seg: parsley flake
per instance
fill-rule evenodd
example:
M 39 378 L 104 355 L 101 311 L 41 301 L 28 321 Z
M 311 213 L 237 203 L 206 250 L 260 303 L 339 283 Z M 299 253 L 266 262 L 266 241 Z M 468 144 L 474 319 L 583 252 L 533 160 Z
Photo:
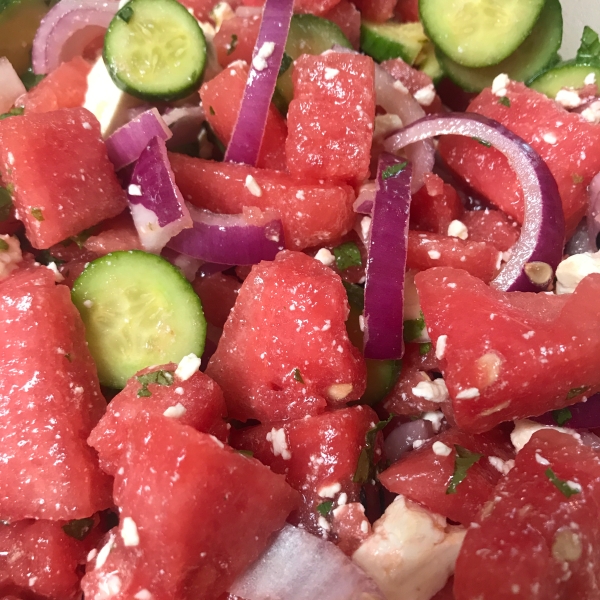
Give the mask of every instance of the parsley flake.
M 284 52 L 278 74 L 279 77 L 289 69 L 293 62 L 293 58 L 291 56 Z
M 503 96 L 499 98 L 498 103 L 506 107 L 510 108 L 511 104 L 510 100 L 507 96 Z
M 360 311 L 364 311 L 364 288 L 356 284 L 352 284 L 345 281 L 342 282 L 346 290 L 347 295 L 349 304 L 354 308 Z
M 19 116 L 23 115 L 24 111 L 24 107 L 16 107 L 11 109 L 7 112 L 2 114 L 0 114 L 0 120 L 15 116 Z
M 418 319 L 404 321 L 403 328 L 403 333 L 404 341 L 408 343 L 413 341 L 420 337 L 422 333 L 425 328 L 425 324 L 424 317 L 422 311 Z
M 325 501 L 319 504 L 316 508 L 317 511 L 324 517 L 325 517 L 331 512 L 333 505 L 333 501 L 329 500 L 331 501 Z
M 294 380 L 303 384 L 305 383 L 302 377 L 300 370 L 297 367 L 294 371 L 294 376 L 293 374 Z
M 588 387 L 590 386 L 582 386 L 580 387 L 572 388 L 568 393 L 566 399 L 570 400 L 584 393 L 591 388 Z
M 455 468 L 449 485 L 446 490 L 447 495 L 456 493 L 458 485 L 466 478 L 468 470 L 483 457 L 483 454 L 472 452 L 462 446 L 455 444 L 454 447 L 456 452 L 455 457 Z
M 73 242 L 81 249 L 84 245 L 87 240 L 93 235 L 94 235 L 93 228 L 91 228 L 81 232 L 77 235 L 69 237 L 69 240 Z
M 342 271 L 355 266 L 362 266 L 362 260 L 359 248 L 355 242 L 346 242 L 332 249 L 335 257 L 337 268 Z
M 232 34 L 231 39 L 229 46 L 227 50 L 227 55 L 228 55 L 232 54 L 237 46 L 238 41 L 238 37 L 236 34 Z
M 174 380 L 173 376 L 174 372 L 165 370 L 160 370 L 148 373 L 136 377 L 137 379 L 142 386 L 137 393 L 137 397 L 150 397 L 152 394 L 148 387 L 149 384 L 155 384 L 163 386 L 169 386 L 173 384 Z
M 431 351 L 432 347 L 432 343 L 428 342 L 429 343 L 420 344 L 419 347 L 419 353 L 422 357 L 423 356 L 427 354 Z
M 12 199 L 10 191 L 6 188 L 0 186 L 0 222 L 5 220 L 9 218 L 12 205 Z
M 133 8 L 127 4 L 117 13 L 118 17 L 126 23 L 129 23 L 134 13 Z
M 389 178 L 393 177 L 404 170 L 408 163 L 406 161 L 404 162 L 395 164 L 388 167 L 383 171 L 381 177 L 384 181 Z
M 572 173 L 571 177 L 574 184 L 579 184 L 583 182 L 584 180 L 584 178 L 580 175 L 576 173 Z
M 585 26 L 583 31 L 579 48 L 576 55 L 575 63 L 587 66 L 600 66 L 600 40 L 598 35 L 594 30 L 587 26 Z
M 366 445 L 361 451 L 358 461 L 357 468 L 353 477 L 353 482 L 363 484 L 368 480 L 370 475 L 377 436 L 377 433 L 385 428 L 390 422 L 394 415 L 391 413 L 387 419 L 378 423 L 366 433 L 365 437 Z
M 9 250 L 9 245 L 5 240 L 1 239 L 0 240 L 0 251 L 5 251 Z
M 237 450 L 238 453 L 250 458 L 254 456 L 254 454 L 252 451 L 246 450 Z
M 478 137 L 472 136 L 472 139 L 479 143 L 480 144 L 488 148 L 492 148 L 492 144 Z
M 564 409 L 556 410 L 552 411 L 552 415 L 554 420 L 558 426 L 561 426 L 568 422 L 572 417 L 571 411 L 567 408 L 562 408 Z
M 580 493 L 581 489 L 577 489 L 572 482 L 566 481 L 558 478 L 551 468 L 548 468 L 545 472 L 545 474 L 548 478 L 563 495 L 567 498 L 573 495 Z
M 35 207 L 30 209 L 31 214 L 37 221 L 42 222 L 45 220 L 41 209 L 39 208 L 35 208 Z
M 72 520 L 62 526 L 64 532 L 71 537 L 81 541 L 85 539 L 92 529 L 94 525 L 94 518 L 84 518 L 82 519 Z

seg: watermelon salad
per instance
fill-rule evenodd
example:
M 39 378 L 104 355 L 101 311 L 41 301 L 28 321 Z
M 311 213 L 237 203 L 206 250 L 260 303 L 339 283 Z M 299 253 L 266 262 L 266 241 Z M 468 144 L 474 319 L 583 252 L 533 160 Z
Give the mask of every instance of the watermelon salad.
M 563 27 L 560 0 L 512 0 L 463 3 L 440 0 L 6 0 L 0 3 L 0 339 L 0 600 L 599 600 L 600 583 L 600 38 L 586 25 L 576 57 L 559 56 Z

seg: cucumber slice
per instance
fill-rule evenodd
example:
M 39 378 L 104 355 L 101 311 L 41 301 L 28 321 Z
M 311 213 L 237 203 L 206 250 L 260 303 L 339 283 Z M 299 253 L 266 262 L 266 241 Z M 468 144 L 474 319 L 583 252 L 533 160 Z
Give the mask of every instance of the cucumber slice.
M 351 49 L 352 45 L 339 27 L 329 20 L 309 14 L 297 14 L 292 17 L 285 49 L 284 61 L 288 62 L 288 68 L 284 70 L 278 78 L 276 87 L 274 100 L 281 111 L 285 113 L 290 102 L 293 97 L 293 84 L 291 62 L 303 54 L 318 55 L 330 49 L 336 44 L 343 47 Z
M 110 24 L 105 37 L 103 58 L 108 70 L 117 87 L 132 95 L 143 99 L 169 101 L 184 97 L 198 89 L 206 61 L 206 42 L 199 24 L 183 5 L 175 0 L 131 0 L 117 12 Z
M 431 42 L 427 41 L 415 62 L 414 68 L 415 67 L 430 77 L 436 85 L 442 79 L 444 72 L 436 57 L 435 48 Z
M 485 88 L 491 86 L 494 79 L 498 74 L 505 73 L 513 80 L 526 82 L 530 80 L 556 60 L 556 54 L 562 42 L 563 23 L 561 6 L 559 0 L 547 0 L 539 19 L 530 35 L 513 54 L 497 65 L 479 68 L 471 68 L 463 66 L 457 63 L 438 49 L 437 58 L 444 72 L 458 85 L 468 92 L 479 92 Z
M 0 0 L 0 56 L 6 56 L 19 75 L 24 75 L 31 63 L 31 51 L 34 37 L 41 20 L 48 11 L 50 4 L 42 0 Z
M 594 73 L 596 82 L 600 82 L 600 67 L 588 65 L 578 64 L 574 61 L 568 61 L 543 72 L 529 83 L 530 87 L 554 99 L 561 88 L 582 88 L 585 84 L 585 78 Z
M 514 52 L 530 34 L 543 8 L 545 0 L 419 0 L 420 17 L 429 38 L 450 58 L 461 65 L 469 67 L 483 67 L 497 64 Z
M 100 382 L 107 387 L 122 388 L 130 377 L 145 367 L 177 361 L 191 353 L 201 356 L 204 348 L 206 325 L 200 300 L 190 284 L 174 266 L 158 256 L 140 251 L 123 251 L 109 254 L 90 263 L 74 284 L 71 298 L 83 318 L 88 346 L 97 366 Z
M 421 23 L 374 23 L 364 20 L 361 25 L 361 50 L 379 62 L 396 58 L 401 58 L 410 65 L 413 65 L 426 44 L 428 40 Z

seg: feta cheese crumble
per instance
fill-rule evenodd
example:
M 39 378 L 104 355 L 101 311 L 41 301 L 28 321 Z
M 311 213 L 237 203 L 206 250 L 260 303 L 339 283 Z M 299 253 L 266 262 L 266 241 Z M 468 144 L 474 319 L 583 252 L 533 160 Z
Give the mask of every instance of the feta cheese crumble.
M 438 339 L 436 345 L 436 359 L 441 360 L 444 356 L 448 337 L 447 335 L 441 335 Z
M 253 59 L 252 61 L 252 65 L 255 70 L 260 72 L 267 68 L 268 64 L 267 59 L 271 57 L 274 51 L 275 47 L 274 42 L 264 42 Z
M 553 145 L 557 143 L 557 139 L 556 137 L 553 133 L 549 132 L 544 134 L 543 137 L 544 142 Z
M 175 376 L 182 381 L 186 381 L 190 379 L 199 369 L 201 364 L 201 359 L 193 353 L 191 353 L 188 355 L 183 357 L 179 363 L 175 372 Z
M 452 449 L 441 441 L 437 441 L 433 443 L 432 448 L 433 452 L 438 456 L 448 456 L 452 453 Z
M 505 461 L 499 457 L 493 456 L 489 456 L 488 459 L 489 463 L 499 472 L 504 475 L 505 475 L 513 468 L 515 463 L 512 459 Z
M 331 80 L 335 78 L 339 73 L 339 70 L 337 69 L 326 67 L 324 73 L 324 79 L 327 80 Z
M 455 237 L 464 240 L 468 239 L 468 229 L 466 225 L 462 221 L 455 219 L 448 225 L 447 235 L 451 237 Z
M 19 241 L 16 237 L 5 235 L 0 235 L 0 281 L 6 278 L 10 273 L 16 269 L 18 265 L 23 259 Z
M 428 252 L 428 256 L 433 260 L 437 260 L 441 257 L 441 253 L 439 251 L 435 250 L 429 250 Z
M 271 442 L 274 456 L 281 456 L 285 460 L 291 460 L 291 454 L 288 447 L 286 433 L 283 428 L 278 429 L 274 427 L 266 436 L 267 441 Z
M 440 403 L 448 400 L 449 396 L 447 387 L 443 378 L 439 378 L 432 381 L 422 381 L 412 388 L 413 395 L 431 401 Z
M 253 196 L 258 197 L 262 197 L 262 189 L 256 180 L 253 176 L 249 174 L 245 180 L 245 186 Z
M 177 403 L 176 405 L 168 407 L 163 413 L 164 416 L 170 418 L 179 418 L 185 415 L 187 411 L 185 407 L 181 403 Z
M 135 547 L 139 545 L 139 536 L 136 523 L 131 517 L 125 517 L 122 522 L 120 534 L 126 547 Z
M 596 76 L 594 72 L 590 72 L 585 78 L 584 80 L 584 84 L 587 85 L 592 85 L 596 83 Z
M 128 187 L 128 194 L 132 196 L 142 196 L 142 193 L 141 186 L 136 184 L 130 184 Z
M 518 453 L 529 441 L 535 432 L 544 429 L 550 429 L 558 431 L 562 433 L 573 435 L 576 439 L 580 439 L 580 435 L 572 429 L 557 427 L 541 424 L 524 418 L 523 420 L 515 421 L 515 427 L 510 436 L 513 445 Z
M 315 259 L 322 263 L 323 265 L 328 266 L 332 266 L 335 262 L 335 257 L 328 248 L 322 248 L 315 254 Z
M 430 106 L 433 102 L 435 98 L 436 94 L 435 89 L 433 83 L 420 89 L 415 92 L 414 97 L 420 105 L 426 107 Z
M 336 494 L 341 491 L 341 484 L 338 482 L 332 484 L 323 486 L 318 490 L 318 495 L 323 498 L 334 498 Z
M 510 83 L 510 79 L 506 73 L 501 73 L 493 79 L 492 88 L 492 92 L 495 96 L 500 97 L 506 96 L 507 92 L 507 88 Z
M 479 397 L 480 393 L 478 388 L 472 387 L 473 388 L 468 388 L 460 391 L 456 396 L 457 399 L 473 399 Z
M 582 101 L 577 91 L 575 90 L 563 88 L 556 94 L 555 99 L 556 102 L 565 108 L 576 108 L 581 105 Z
M 600 251 L 593 253 L 587 252 L 570 256 L 561 262 L 556 269 L 556 275 L 557 279 L 556 290 L 557 294 L 562 294 L 573 293 L 580 282 L 588 275 L 595 273 L 600 273 Z

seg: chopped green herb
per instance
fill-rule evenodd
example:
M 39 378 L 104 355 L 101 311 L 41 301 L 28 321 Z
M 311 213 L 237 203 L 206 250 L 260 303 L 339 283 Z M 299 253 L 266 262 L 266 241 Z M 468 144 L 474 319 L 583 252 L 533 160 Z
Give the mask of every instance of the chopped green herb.
M 424 317 L 422 311 L 418 319 L 404 321 L 403 328 L 403 336 L 406 343 L 412 342 L 420 337 L 425 328 L 425 324 Z
M 394 415 L 390 413 L 390 416 L 385 420 L 378 423 L 366 433 L 365 437 L 366 443 L 365 447 L 361 451 L 358 461 L 357 468 L 353 477 L 353 482 L 364 484 L 369 478 L 372 466 L 376 440 L 378 432 L 384 429 L 390 422 Z
M 39 208 L 32 208 L 30 211 L 31 214 L 36 220 L 41 222 L 45 220 L 41 209 Z
M 137 376 L 137 379 L 142 386 L 137 393 L 137 397 L 148 397 L 152 395 L 147 386 L 150 384 L 155 384 L 163 386 L 168 386 L 172 385 L 174 380 L 173 376 L 174 372 L 173 371 L 160 370 Z
M 93 228 L 85 230 L 75 236 L 71 236 L 68 241 L 72 241 L 81 249 L 84 245 L 87 240 L 93 235 L 94 235 Z
M 575 62 L 578 64 L 600 66 L 600 40 L 598 35 L 594 30 L 587 26 L 585 26 L 583 31 L 579 48 L 577 52 Z
M 238 454 L 239 453 L 247 457 L 253 457 L 254 455 L 255 454 L 251 451 L 247 450 L 238 450 Z
M 352 284 L 345 281 L 342 282 L 344 286 L 348 297 L 349 304 L 353 307 L 361 311 L 364 311 L 364 288 L 356 284 Z
M 0 221 L 5 221 L 10 216 L 10 212 L 12 207 L 12 199 L 10 191 L 6 188 L 0 186 Z
M 557 424 L 557 425 L 561 426 L 568 422 L 572 417 L 571 411 L 567 408 L 562 408 L 564 409 L 556 410 L 552 411 L 552 415 L 554 420 Z
M 82 519 L 72 520 L 62 526 L 64 532 L 71 537 L 81 541 L 85 539 L 94 526 L 94 518 L 84 518 Z
M 568 393 L 566 399 L 570 400 L 584 393 L 591 388 L 588 387 L 590 386 L 580 386 L 582 387 L 572 388 Z
M 2 114 L 0 114 L 0 120 L 2 120 L 10 117 L 23 115 L 24 111 L 24 107 L 16 107 L 11 109 L 7 112 Z
M 47 76 L 43 75 L 39 75 L 34 73 L 32 68 L 30 66 L 27 71 L 23 74 L 20 77 L 27 91 L 31 90 L 34 87 L 43 80 Z
M 291 56 L 284 52 L 282 59 L 280 68 L 278 74 L 279 77 L 289 69 L 293 62 L 293 58 Z
M 563 495 L 568 498 L 575 494 L 580 493 L 581 489 L 574 487 L 572 483 L 558 478 L 551 468 L 548 468 L 545 472 L 545 474 L 548 478 Z
M 227 50 L 227 55 L 229 55 L 234 52 L 238 42 L 238 37 L 236 34 L 232 34 L 231 39 L 229 46 Z
M 480 144 L 488 148 L 492 148 L 492 144 L 480 138 L 473 136 L 471 138 Z
M 511 105 L 510 99 L 506 96 L 503 96 L 499 98 L 498 102 L 502 105 L 506 107 L 510 107 Z
M 355 242 L 346 242 L 332 249 L 335 257 L 337 268 L 342 271 L 355 266 L 361 266 L 362 262 L 360 251 Z
M 9 245 L 5 240 L 1 239 L 0 240 L 0 251 L 5 251 L 9 250 Z
M 573 173 L 571 176 L 574 184 L 579 184 L 583 182 L 584 180 L 584 178 L 580 175 L 576 173 Z
M 331 501 L 325 501 L 319 504 L 316 508 L 319 513 L 324 517 L 325 517 L 331 512 L 333 505 L 333 501 L 329 500 Z
M 483 457 L 483 454 L 472 452 L 462 446 L 455 444 L 455 465 L 454 472 L 449 485 L 446 490 L 446 494 L 452 494 L 456 493 L 458 485 L 466 478 L 468 470 L 478 461 Z
M 428 354 L 431 350 L 432 349 L 432 345 L 429 341 L 428 343 L 420 344 L 419 348 L 419 352 L 421 356 Z
M 404 170 L 408 163 L 406 161 L 404 162 L 395 164 L 388 167 L 383 171 L 382 176 L 381 175 L 383 181 L 389 178 L 393 177 Z
M 303 384 L 305 383 L 302 377 L 300 370 L 297 367 L 294 371 L 294 379 L 298 382 L 302 383 Z
M 124 6 L 118 11 L 117 16 L 126 23 L 129 23 L 134 13 L 133 8 L 127 4 Z

